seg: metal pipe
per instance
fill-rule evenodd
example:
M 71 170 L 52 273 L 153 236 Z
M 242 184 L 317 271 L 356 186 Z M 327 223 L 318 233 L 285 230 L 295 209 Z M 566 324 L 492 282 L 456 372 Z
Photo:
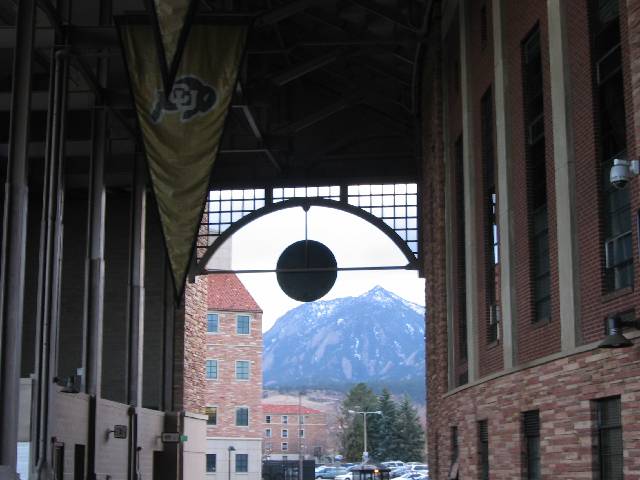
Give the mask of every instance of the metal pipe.
M 36 6 L 36 0 L 22 0 L 18 3 L 16 26 L 16 46 L 14 52 L 12 104 L 9 138 L 9 151 L 5 192 L 2 253 L 0 262 L 0 478 L 16 478 L 19 397 L 20 387 L 25 268 L 28 201 L 28 154 L 32 67 Z
M 47 467 L 47 442 L 50 419 L 49 413 L 52 378 L 55 374 L 57 359 L 57 333 L 59 314 L 59 294 L 60 288 L 62 241 L 61 237 L 63 200 L 62 195 L 64 143 L 64 118 L 68 73 L 68 63 L 64 51 L 60 50 L 53 54 L 53 75 L 51 97 L 51 109 L 48 116 L 47 149 L 44 174 L 40 246 L 40 267 L 38 291 L 38 313 L 39 345 L 41 350 L 37 352 L 37 369 L 39 410 L 38 415 L 37 456 L 34 467 L 36 478 L 46 477 Z
M 129 313 L 127 379 L 127 404 L 139 407 L 142 403 L 142 375 L 144 332 L 144 287 L 146 207 L 146 179 L 143 155 L 136 155 L 134 168 L 133 189 L 131 201 L 130 230 L 129 286 Z

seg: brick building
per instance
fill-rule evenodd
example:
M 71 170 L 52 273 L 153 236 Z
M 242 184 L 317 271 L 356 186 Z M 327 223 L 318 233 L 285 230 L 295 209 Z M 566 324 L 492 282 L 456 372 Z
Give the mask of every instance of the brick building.
M 319 461 L 327 451 L 327 425 L 326 414 L 318 410 L 299 405 L 262 403 L 263 455 L 270 460 L 299 460 L 301 452 L 304 459 L 315 459 Z
M 606 317 L 633 318 L 640 303 L 635 281 L 639 273 L 637 213 L 640 205 L 638 180 L 632 180 L 626 189 L 613 189 L 608 178 L 614 158 L 636 159 L 640 151 L 640 86 L 639 77 L 640 2 L 633 0 L 533 0 L 522 2 L 503 0 L 442 0 L 433 15 L 423 78 L 423 144 L 426 179 L 423 193 L 426 247 L 424 262 L 430 315 L 428 329 L 429 461 L 432 478 L 531 479 L 640 478 L 638 403 L 640 347 L 600 349 Z M 632 328 L 624 334 L 634 342 L 639 333 Z
M 259 480 L 261 476 L 262 448 L 261 430 L 262 424 L 262 338 L 261 309 L 235 274 L 218 274 L 208 276 L 206 341 L 206 356 L 203 369 L 199 369 L 206 383 L 204 390 L 204 405 L 207 416 L 207 478 L 246 478 L 250 480 Z

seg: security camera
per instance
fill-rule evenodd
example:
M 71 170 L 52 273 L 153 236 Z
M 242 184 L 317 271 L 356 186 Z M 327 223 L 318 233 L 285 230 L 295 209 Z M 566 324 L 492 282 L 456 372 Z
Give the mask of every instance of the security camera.
M 638 160 L 614 159 L 613 165 L 610 171 L 610 182 L 615 188 L 624 189 L 631 179 L 640 173 L 640 161 Z

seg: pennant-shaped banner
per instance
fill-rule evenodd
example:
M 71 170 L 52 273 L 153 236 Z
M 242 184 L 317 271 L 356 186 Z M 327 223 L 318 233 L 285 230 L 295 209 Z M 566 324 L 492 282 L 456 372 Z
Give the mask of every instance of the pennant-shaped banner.
M 223 131 L 224 123 L 233 93 L 246 39 L 247 27 L 235 25 L 193 25 L 171 93 L 166 96 L 154 47 L 153 31 L 150 25 L 120 24 L 120 32 L 152 183 L 157 203 L 177 294 L 181 294 L 203 213 L 211 172 Z
M 155 22 L 155 39 L 158 46 L 157 50 L 165 92 L 170 92 L 173 86 L 190 29 L 197 2 L 196 0 L 146 0 L 152 11 Z

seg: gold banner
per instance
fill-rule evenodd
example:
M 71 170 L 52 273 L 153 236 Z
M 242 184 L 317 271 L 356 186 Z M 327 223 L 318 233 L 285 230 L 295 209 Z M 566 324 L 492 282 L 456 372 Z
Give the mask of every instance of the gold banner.
M 157 203 L 177 294 L 181 293 L 198 231 L 208 190 L 211 171 L 222 135 L 226 115 L 229 108 L 246 40 L 247 26 L 194 25 L 191 30 L 171 93 L 167 97 L 164 93 L 162 77 L 154 47 L 154 34 L 151 26 L 125 24 L 120 27 L 121 37 L 153 187 Z
M 196 0 L 151 0 L 151 4 L 154 10 L 157 27 L 158 38 L 157 39 L 162 47 L 162 51 L 159 57 L 165 64 L 161 66 L 164 77 L 165 89 L 171 88 L 183 53 L 181 47 L 183 43 L 187 40 L 191 20 L 190 15 L 197 4 Z

